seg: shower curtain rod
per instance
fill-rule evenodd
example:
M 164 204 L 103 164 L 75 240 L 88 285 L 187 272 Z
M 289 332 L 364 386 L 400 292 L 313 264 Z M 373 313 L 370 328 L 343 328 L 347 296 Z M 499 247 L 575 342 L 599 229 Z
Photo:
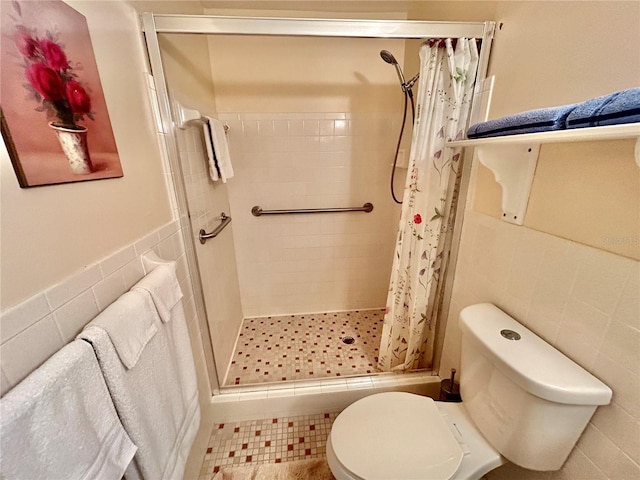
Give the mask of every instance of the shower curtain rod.
M 144 14 L 153 16 L 155 31 L 159 33 L 198 34 L 264 35 L 374 38 L 419 39 L 457 37 L 481 38 L 486 34 L 488 29 L 493 29 L 494 22 L 447 22 L 349 19 L 266 18 L 254 17 L 238 17 L 203 15 L 167 15 Z

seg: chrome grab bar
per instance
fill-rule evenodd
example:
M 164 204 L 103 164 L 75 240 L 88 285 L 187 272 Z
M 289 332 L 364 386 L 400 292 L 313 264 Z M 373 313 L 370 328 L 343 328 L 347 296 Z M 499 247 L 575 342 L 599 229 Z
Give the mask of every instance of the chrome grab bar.
M 363 212 L 370 213 L 373 209 L 373 204 L 368 202 L 361 207 L 339 208 L 311 209 L 276 210 L 264 210 L 259 206 L 254 206 L 251 211 L 252 214 L 257 217 L 263 215 L 292 214 L 322 213 L 356 212 Z
M 202 228 L 199 232 L 199 239 L 201 244 L 205 244 L 208 239 L 214 238 L 230 223 L 232 219 L 223 212 L 222 212 L 220 216 L 220 223 L 212 232 L 208 233 Z

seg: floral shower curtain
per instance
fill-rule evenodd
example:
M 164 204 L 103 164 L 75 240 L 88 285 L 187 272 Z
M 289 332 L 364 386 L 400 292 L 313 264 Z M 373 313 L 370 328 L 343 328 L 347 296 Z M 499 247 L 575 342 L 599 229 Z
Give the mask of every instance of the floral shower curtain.
M 447 141 L 462 138 L 469 114 L 478 61 L 478 52 L 475 40 L 462 39 L 433 40 L 422 45 L 420 52 L 420 75 L 416 113 L 408 172 L 403 199 L 403 203 L 382 334 L 378 366 L 384 371 L 405 370 L 431 366 L 434 345 L 436 320 L 443 288 L 441 280 L 447 264 L 461 171 L 460 150 L 443 147 Z

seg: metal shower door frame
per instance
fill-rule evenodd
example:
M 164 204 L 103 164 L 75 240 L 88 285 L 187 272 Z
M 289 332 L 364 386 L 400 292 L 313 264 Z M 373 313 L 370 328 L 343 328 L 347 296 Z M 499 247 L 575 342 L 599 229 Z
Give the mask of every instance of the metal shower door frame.
M 259 36 L 295 36 L 358 38 L 421 39 L 459 37 L 482 39 L 476 85 L 481 85 L 486 76 L 495 26 L 494 21 L 476 22 L 448 22 L 379 20 L 238 17 L 203 15 L 173 15 L 145 13 L 141 16 L 150 65 L 155 84 L 161 128 L 166 144 L 179 218 L 181 223 L 187 259 L 198 315 L 206 314 L 206 310 L 200 275 L 195 253 L 195 241 L 191 234 L 188 215 L 186 191 L 179 159 L 177 140 L 175 133 L 176 125 L 172 117 L 169 93 L 162 60 L 158 34 L 246 35 Z M 202 339 L 204 348 L 209 350 L 205 355 L 213 396 L 217 393 L 220 386 L 214 359 L 210 335 Z M 465 205 L 466 189 L 460 193 L 459 204 Z M 461 230 L 457 225 L 454 234 L 454 244 L 461 234 Z M 453 268 L 448 268 L 447 281 L 452 280 Z

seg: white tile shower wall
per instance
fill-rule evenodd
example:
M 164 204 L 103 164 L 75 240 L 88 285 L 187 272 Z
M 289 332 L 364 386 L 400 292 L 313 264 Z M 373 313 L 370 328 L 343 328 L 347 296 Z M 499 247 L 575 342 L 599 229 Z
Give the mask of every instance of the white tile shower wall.
M 459 312 L 465 306 L 481 302 L 492 302 L 515 318 L 610 386 L 614 393 L 611 405 L 600 407 L 562 470 L 555 474 L 526 472 L 511 466 L 488 475 L 490 479 L 511 478 L 533 479 L 541 478 L 575 480 L 608 478 L 618 480 L 640 478 L 640 262 L 522 227 L 518 227 L 472 211 L 466 211 L 441 367 L 441 376 L 452 367 L 459 367 L 460 349 Z
M 218 236 L 202 245 L 196 239 L 195 248 L 203 291 L 204 300 L 207 310 L 207 319 L 218 375 L 222 383 L 233 352 L 237 335 L 242 323 L 243 316 L 239 290 L 234 245 L 234 230 L 236 226 L 236 218 L 232 215 L 232 221 Z M 178 145 L 191 221 L 193 237 L 197 239 L 200 228 L 210 231 L 218 225 L 221 212 L 230 213 L 227 192 L 227 184 L 210 181 L 201 125 L 197 125 L 183 130 L 177 130 Z
M 86 324 L 145 275 L 141 256 L 151 251 L 163 258 L 176 261 L 179 281 L 184 294 L 183 300 L 200 384 L 201 396 L 210 397 L 203 352 L 191 285 L 180 228 L 180 222 L 176 220 L 169 223 L 96 263 L 88 266 L 83 270 L 12 308 L 3 312 L 0 317 L 0 338 L 1 396 L 18 383 L 64 345 L 73 340 Z
M 249 114 L 222 114 L 219 118 L 230 126 L 229 141 L 236 176 L 227 183 L 234 224 L 235 242 L 243 309 L 245 317 L 384 307 L 386 299 L 396 231 L 400 211 L 389 195 L 389 179 L 400 122 L 400 116 L 337 113 L 333 114 Z M 310 214 L 254 217 L 250 211 L 257 204 L 264 209 L 288 209 L 362 206 L 366 202 L 374 203 L 373 213 Z M 406 170 L 398 170 L 400 176 L 406 175 Z

